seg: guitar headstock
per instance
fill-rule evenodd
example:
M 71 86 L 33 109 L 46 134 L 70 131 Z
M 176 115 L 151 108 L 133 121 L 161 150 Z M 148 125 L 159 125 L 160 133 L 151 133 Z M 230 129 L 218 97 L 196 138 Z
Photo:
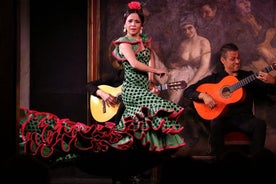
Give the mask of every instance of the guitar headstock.
M 183 89 L 187 87 L 187 85 L 186 81 L 182 80 L 182 81 L 171 82 L 167 84 L 169 89 L 176 89 L 174 90 L 179 89 Z

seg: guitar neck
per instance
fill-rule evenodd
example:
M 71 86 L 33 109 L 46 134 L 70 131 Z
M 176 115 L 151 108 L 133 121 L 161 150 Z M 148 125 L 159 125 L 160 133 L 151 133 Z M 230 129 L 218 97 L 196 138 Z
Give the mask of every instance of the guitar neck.
M 186 81 L 182 80 L 182 81 L 171 82 L 169 83 L 157 85 L 156 88 L 160 91 L 162 91 L 170 89 L 171 90 L 184 89 L 187 85 Z
M 168 89 L 168 84 L 159 84 L 161 85 L 157 85 L 156 87 L 158 90 L 159 91 L 163 91 Z
M 230 87 L 229 86 L 230 92 L 232 92 L 238 89 L 239 88 L 244 86 L 255 80 L 257 77 L 259 72 L 257 72 L 241 80 L 235 84 Z M 267 67 L 260 71 L 262 71 L 268 73 L 274 69 L 273 65 L 271 65 Z

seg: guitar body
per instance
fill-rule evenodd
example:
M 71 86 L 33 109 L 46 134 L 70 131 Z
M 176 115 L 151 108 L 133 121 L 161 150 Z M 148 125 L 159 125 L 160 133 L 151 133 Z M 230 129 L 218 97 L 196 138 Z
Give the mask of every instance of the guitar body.
M 223 113 L 227 105 L 230 104 L 235 103 L 241 100 L 243 96 L 243 90 L 244 89 L 240 88 L 232 92 L 230 92 L 228 87 L 238 82 L 237 78 L 233 76 L 226 76 L 226 77 L 222 79 L 219 83 L 214 83 L 216 84 L 209 83 L 200 85 L 197 89 L 197 91 L 201 92 L 205 92 L 212 96 L 214 100 L 215 100 L 217 105 L 212 109 L 210 108 L 202 102 L 198 102 L 194 101 L 193 103 L 195 108 L 198 113 L 203 119 L 210 120 L 216 118 Z
M 90 110 L 93 117 L 96 121 L 101 122 L 106 122 L 110 120 L 111 118 L 115 116 L 118 110 L 119 106 L 119 104 L 118 104 L 114 106 L 107 106 L 102 99 L 92 95 L 90 95 Z M 118 86 L 119 87 L 114 87 L 106 85 L 99 85 L 98 88 L 113 95 L 113 96 L 118 97 L 121 93 L 122 89 L 122 85 Z

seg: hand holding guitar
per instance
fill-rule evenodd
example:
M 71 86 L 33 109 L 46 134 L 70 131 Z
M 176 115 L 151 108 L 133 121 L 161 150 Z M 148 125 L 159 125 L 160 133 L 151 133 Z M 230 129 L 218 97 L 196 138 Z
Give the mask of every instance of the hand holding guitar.
M 264 72 L 260 71 L 257 76 L 257 78 L 265 83 L 274 84 L 276 84 L 276 80 L 271 74 Z
M 152 83 L 151 81 L 150 86 L 149 88 L 151 92 L 157 95 L 160 93 L 160 92 L 154 83 Z
M 199 95 L 199 99 L 203 100 L 205 105 L 206 105 L 211 109 L 213 109 L 216 105 L 216 103 L 212 96 L 211 96 L 207 93 L 205 92 L 201 92 Z
M 101 98 L 105 103 L 108 107 L 113 107 L 118 104 L 118 102 L 117 97 L 116 97 L 111 94 L 104 91 L 100 89 L 99 88 L 96 92 L 97 96 L 101 97 Z

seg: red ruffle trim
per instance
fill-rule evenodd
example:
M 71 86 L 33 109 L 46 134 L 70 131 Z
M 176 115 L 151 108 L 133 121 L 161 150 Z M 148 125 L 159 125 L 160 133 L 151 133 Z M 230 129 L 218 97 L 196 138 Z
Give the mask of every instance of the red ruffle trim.
M 82 123 L 70 121 L 69 119 L 60 119 L 56 116 L 50 113 L 44 112 L 40 112 L 32 110 L 24 109 L 20 109 L 25 111 L 24 115 L 21 118 L 21 125 L 20 132 L 21 138 L 24 143 L 24 153 L 30 153 L 33 155 L 39 155 L 45 158 L 52 156 L 56 152 L 72 153 L 76 153 L 79 151 L 105 152 L 111 147 L 113 147 L 112 144 L 118 143 L 122 138 L 126 137 L 130 137 L 127 142 L 116 144 L 116 149 L 123 150 L 127 150 L 132 146 L 133 140 L 132 135 L 126 132 L 119 131 L 115 128 L 115 124 L 111 122 L 108 122 L 104 124 L 99 124 L 87 125 Z M 35 128 L 36 129 L 31 130 L 33 126 Z M 126 130 L 130 130 L 127 127 Z M 36 122 L 36 124 L 32 123 Z
M 125 117 L 124 122 L 124 127 L 119 131 L 114 122 L 110 122 L 88 125 L 78 122 L 74 122 L 68 119 L 59 119 L 56 115 L 46 112 L 40 112 L 33 110 L 25 109 L 21 108 L 20 129 L 21 140 L 24 144 L 24 152 L 30 154 L 40 156 L 47 159 L 57 153 L 63 154 L 84 152 L 107 152 L 111 147 L 120 150 L 127 150 L 131 148 L 135 140 L 142 140 L 145 136 L 147 131 L 158 131 L 165 134 L 176 134 L 183 130 L 183 127 L 177 128 L 173 126 L 169 127 L 164 127 L 165 119 L 162 118 L 159 127 L 153 129 L 152 120 L 155 116 L 163 117 L 167 117 L 170 119 L 177 119 L 184 109 L 177 112 L 171 111 L 160 110 L 154 114 L 150 114 L 150 110 L 146 107 L 141 108 L 142 115 L 136 114 L 136 118 L 138 118 L 138 122 L 132 116 Z M 149 148 L 150 151 L 161 151 L 170 148 L 165 146 L 159 150 Z M 179 143 L 179 145 L 175 145 L 171 148 L 177 148 L 185 145 L 183 138 L 183 143 Z M 139 132 L 139 134 L 135 134 L 135 132 Z M 138 138 L 137 135 L 141 135 Z

